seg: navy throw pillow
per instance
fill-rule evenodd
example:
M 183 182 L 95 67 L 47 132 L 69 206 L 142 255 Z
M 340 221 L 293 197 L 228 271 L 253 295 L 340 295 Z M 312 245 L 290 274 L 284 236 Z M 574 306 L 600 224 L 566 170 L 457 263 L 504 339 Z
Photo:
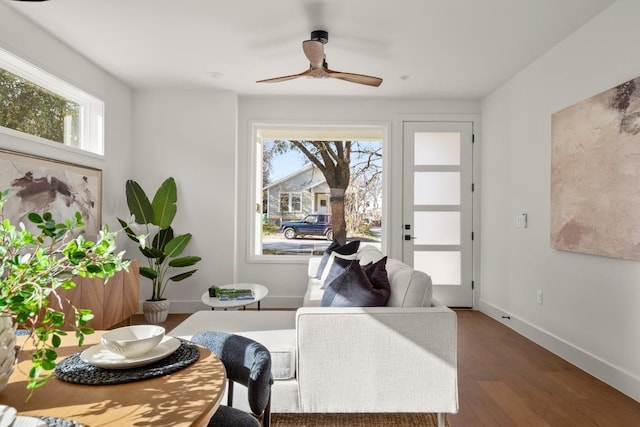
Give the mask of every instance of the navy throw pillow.
M 359 250 L 360 240 L 354 240 L 345 244 L 346 245 L 340 245 L 338 241 L 334 240 L 327 249 L 326 249 L 320 262 L 316 273 L 315 278 L 320 278 L 326 266 L 332 252 L 336 251 L 335 252 L 342 255 L 353 255 Z
M 390 288 L 381 288 L 377 289 L 373 287 L 357 260 L 352 260 L 345 270 L 330 283 L 325 286 L 325 291 L 321 302 L 321 306 L 328 307 L 366 307 L 385 306 L 390 294 Z
M 387 257 L 386 256 L 376 262 L 368 264 L 362 267 L 367 277 L 370 281 L 373 287 L 377 289 L 390 289 L 390 284 L 387 273 L 386 266 Z

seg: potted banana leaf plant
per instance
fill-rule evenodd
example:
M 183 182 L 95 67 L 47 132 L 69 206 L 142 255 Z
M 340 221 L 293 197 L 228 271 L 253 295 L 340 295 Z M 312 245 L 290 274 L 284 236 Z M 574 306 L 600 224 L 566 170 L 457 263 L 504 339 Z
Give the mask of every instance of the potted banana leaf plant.
M 143 302 L 143 312 L 147 323 L 161 323 L 165 321 L 169 312 L 170 302 L 163 296 L 169 282 L 179 282 L 192 276 L 198 269 L 180 270 L 194 265 L 202 259 L 197 256 L 182 255 L 193 236 L 189 233 L 175 235 L 172 224 L 177 212 L 177 190 L 175 181 L 173 177 L 168 177 L 157 190 L 152 200 L 148 198 L 142 187 L 135 180 L 127 180 L 125 189 L 127 202 L 132 218 L 130 223 L 118 219 L 129 238 L 138 244 L 140 252 L 147 259 L 147 266 L 140 266 L 140 275 L 152 281 L 152 292 L 151 297 Z M 134 232 L 131 227 L 142 228 L 141 232 Z

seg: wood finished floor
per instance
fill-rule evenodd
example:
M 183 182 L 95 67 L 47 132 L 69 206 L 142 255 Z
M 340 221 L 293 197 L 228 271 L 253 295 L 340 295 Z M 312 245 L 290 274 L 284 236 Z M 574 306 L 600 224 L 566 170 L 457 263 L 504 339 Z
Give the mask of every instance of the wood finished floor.
M 460 412 L 450 418 L 452 426 L 610 426 L 625 427 L 640 426 L 640 403 L 628 397 L 489 317 L 477 311 L 458 311 L 458 359 Z
M 459 413 L 448 417 L 451 426 L 489 427 L 504 426 L 606 426 L 627 427 L 640 426 L 640 403 L 630 398 L 518 334 L 500 323 L 477 311 L 459 310 L 458 315 L 458 339 Z M 169 330 L 186 318 L 189 314 L 172 314 L 163 325 Z M 141 316 L 134 316 L 133 323 L 144 323 Z

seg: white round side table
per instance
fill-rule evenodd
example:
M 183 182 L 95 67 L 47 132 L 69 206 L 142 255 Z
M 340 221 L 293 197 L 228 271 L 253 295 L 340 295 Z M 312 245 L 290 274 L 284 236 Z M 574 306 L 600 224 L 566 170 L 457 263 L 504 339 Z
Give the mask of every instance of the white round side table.
M 252 304 L 257 303 L 258 310 L 260 310 L 260 301 L 268 295 L 268 288 L 261 284 L 249 283 L 236 283 L 227 285 L 220 286 L 220 288 L 227 289 L 250 289 L 253 291 L 254 299 L 246 300 L 247 299 L 219 301 L 221 300 L 216 297 L 210 297 L 208 290 L 203 293 L 201 300 L 204 304 L 210 306 L 212 310 L 219 309 L 224 309 L 242 307 L 246 310 L 246 306 Z

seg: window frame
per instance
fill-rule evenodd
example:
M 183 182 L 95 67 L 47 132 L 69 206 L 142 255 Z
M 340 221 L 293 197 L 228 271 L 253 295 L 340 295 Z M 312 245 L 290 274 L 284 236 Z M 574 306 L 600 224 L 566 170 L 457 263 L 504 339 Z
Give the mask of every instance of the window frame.
M 278 193 L 279 199 L 279 204 L 281 208 L 281 212 L 284 212 L 293 214 L 302 212 L 302 192 L 283 191 Z M 287 197 L 287 210 L 282 210 L 283 203 L 282 202 L 282 197 L 286 195 Z M 294 201 L 294 197 L 298 196 L 297 197 L 299 206 L 299 209 L 293 209 Z
M 77 150 L 85 154 L 103 157 L 105 152 L 104 141 L 104 115 L 105 105 L 104 101 L 82 90 L 68 82 L 34 65 L 0 46 L 0 68 L 5 70 L 61 97 L 80 105 L 80 136 L 78 146 L 54 141 L 32 134 L 1 126 L 0 132 L 9 135 L 56 147 L 62 147 L 66 149 Z
M 362 137 L 353 139 L 380 139 L 382 143 L 383 160 L 382 165 L 382 217 L 387 219 L 384 223 L 382 230 L 381 250 L 385 254 L 390 246 L 389 231 L 391 225 L 389 187 L 392 161 L 391 157 L 390 122 L 348 122 L 333 121 L 325 123 L 314 122 L 278 121 L 249 121 L 248 123 L 249 134 L 247 138 L 249 142 L 248 158 L 250 175 L 248 180 L 247 203 L 248 207 L 246 221 L 248 231 L 246 235 L 246 263 L 253 263 L 294 264 L 307 263 L 310 256 L 300 255 L 274 255 L 257 253 L 262 250 L 262 240 L 255 238 L 258 234 L 262 237 L 262 193 L 261 178 L 262 170 L 258 163 L 258 158 L 262 156 L 262 140 L 273 139 L 269 137 L 259 135 L 260 130 L 272 131 L 279 130 L 294 132 L 300 131 L 319 132 L 327 131 L 362 132 L 370 131 L 379 132 L 377 136 L 368 138 Z

